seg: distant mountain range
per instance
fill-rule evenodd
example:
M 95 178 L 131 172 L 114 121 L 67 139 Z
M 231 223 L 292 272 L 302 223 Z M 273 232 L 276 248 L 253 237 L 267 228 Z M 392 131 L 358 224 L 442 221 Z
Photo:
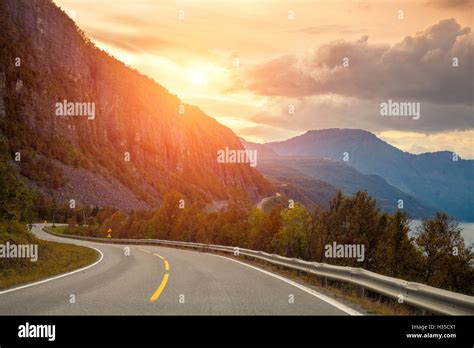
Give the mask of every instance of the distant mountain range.
M 77 203 L 114 206 L 126 210 L 157 207 L 165 193 L 175 189 L 187 197 L 207 201 L 227 199 L 230 188 L 238 187 L 246 190 L 254 201 L 273 193 L 273 188 L 258 171 L 245 164 L 216 163 L 217 151 L 227 148 L 243 149 L 238 137 L 228 128 L 220 124 L 195 106 L 185 104 L 153 80 L 128 67 L 95 46 L 65 13 L 51 1 L 0 0 L 0 148 L 2 155 L 16 165 L 18 172 L 35 188 L 62 201 L 74 198 Z M 87 111 L 80 106 L 84 103 L 94 108 L 95 116 L 76 114 Z M 67 106 L 59 115 L 57 103 Z M 19 153 L 21 160 L 13 160 Z
M 380 139 L 370 132 L 356 129 L 326 129 L 309 131 L 302 135 L 284 141 L 259 144 L 245 143 L 245 147 L 259 149 L 265 148 L 265 152 L 259 151 L 259 162 L 257 168 L 263 173 L 272 177 L 290 178 L 292 173 L 299 181 L 302 177 L 318 179 L 351 194 L 358 190 L 365 190 L 378 199 L 380 206 L 387 211 L 396 210 L 399 198 L 403 200 L 405 209 L 415 217 L 431 215 L 434 210 L 442 210 L 459 219 L 470 221 L 474 221 L 474 161 L 461 159 L 453 160 L 453 154 L 446 151 L 416 155 L 402 151 Z

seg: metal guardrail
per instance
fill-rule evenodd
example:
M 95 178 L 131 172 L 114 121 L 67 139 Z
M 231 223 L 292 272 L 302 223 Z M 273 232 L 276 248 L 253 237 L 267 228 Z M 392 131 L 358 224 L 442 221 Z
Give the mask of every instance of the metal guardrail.
M 382 275 L 360 268 L 338 266 L 322 263 L 304 261 L 299 259 L 283 257 L 279 255 L 253 250 L 234 247 L 208 244 L 151 239 L 120 239 L 91 237 L 70 235 L 47 231 L 46 232 L 60 237 L 97 242 L 118 244 L 141 245 L 154 245 L 192 249 L 200 251 L 209 251 L 229 253 L 265 261 L 271 264 L 316 275 L 316 276 L 349 283 L 410 305 L 433 313 L 445 315 L 474 315 L 474 297 L 445 290 L 414 282 L 410 282 Z

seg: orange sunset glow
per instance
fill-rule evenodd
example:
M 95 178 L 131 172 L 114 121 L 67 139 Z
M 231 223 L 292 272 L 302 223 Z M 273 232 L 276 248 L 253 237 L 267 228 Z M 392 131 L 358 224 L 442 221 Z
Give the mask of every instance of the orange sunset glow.
M 356 65 L 364 50 L 355 47 L 361 42 L 382 58 L 382 51 L 410 50 L 404 40 L 425 39 L 437 31 L 442 32 L 424 54 L 431 54 L 438 51 L 446 55 L 463 48 L 449 47 L 449 40 L 472 45 L 472 13 L 469 1 L 422 0 L 414 1 L 248 1 L 145 1 L 107 0 L 101 1 L 55 0 L 98 46 L 129 65 L 150 76 L 186 102 L 196 105 L 246 139 L 258 142 L 281 140 L 300 134 L 306 130 L 335 127 L 346 128 L 361 128 L 371 131 L 400 148 L 417 153 L 449 148 L 468 158 L 474 158 L 473 142 L 472 102 L 445 102 L 437 96 L 423 100 L 426 117 L 432 118 L 428 124 L 423 121 L 415 124 L 381 121 L 373 112 L 380 98 L 390 98 L 390 93 L 365 95 L 341 90 L 336 75 L 330 86 L 307 92 L 281 88 L 280 84 L 305 86 L 309 78 L 321 84 L 321 79 L 327 79 L 328 62 L 341 50 L 341 43 L 355 46 L 353 61 Z M 429 84 L 420 77 L 408 84 L 419 84 L 418 90 Z M 294 115 L 287 113 L 288 105 L 294 105 Z M 409 59 L 411 53 L 407 53 L 397 64 L 403 65 L 403 59 Z M 460 135 L 467 141 L 457 141 Z

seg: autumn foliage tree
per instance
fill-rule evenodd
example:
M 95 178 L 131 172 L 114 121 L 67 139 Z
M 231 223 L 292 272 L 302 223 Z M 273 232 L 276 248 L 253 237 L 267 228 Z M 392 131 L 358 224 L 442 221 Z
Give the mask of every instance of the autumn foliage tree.
M 210 211 L 192 201 L 188 202 L 182 194 L 175 192 L 168 193 L 157 210 L 150 212 L 134 212 L 126 214 L 110 208 L 100 209 L 91 218 L 95 223 L 74 232 L 96 236 L 98 228 L 102 237 L 108 228 L 113 228 L 115 238 L 153 238 L 227 245 L 264 251 L 301 259 L 354 267 L 361 267 L 382 274 L 407 280 L 420 282 L 455 291 L 474 294 L 473 283 L 472 250 L 465 245 L 457 223 L 443 213 L 438 213 L 435 217 L 424 220 L 416 236 L 412 233 L 410 216 L 402 210 L 391 214 L 380 211 L 376 201 L 365 192 L 359 192 L 349 197 L 338 192 L 327 208 L 316 206 L 309 209 L 298 202 L 290 207 L 278 205 L 268 212 L 257 209 L 251 202 L 245 192 L 236 189 L 231 192 L 231 198 L 224 209 Z M 359 244 L 364 246 L 365 253 L 363 261 L 348 257 L 338 258 L 328 258 L 325 254 L 325 246 L 333 244 Z
M 437 212 L 434 218 L 423 219 L 416 238 L 416 243 L 423 254 L 422 263 L 423 263 L 422 274 L 424 282 L 435 286 L 442 287 L 452 290 L 467 289 L 470 294 L 474 291 L 474 271 L 472 265 L 474 255 L 473 254 L 471 248 L 466 247 L 458 223 L 450 218 L 444 213 Z

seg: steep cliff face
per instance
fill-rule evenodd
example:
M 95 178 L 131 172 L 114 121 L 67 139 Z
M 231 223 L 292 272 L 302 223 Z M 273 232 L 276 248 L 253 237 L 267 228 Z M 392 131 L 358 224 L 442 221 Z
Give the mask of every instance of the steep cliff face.
M 169 190 L 177 190 L 186 195 L 208 200 L 225 198 L 230 187 L 244 188 L 254 200 L 271 193 L 270 184 L 254 169 L 247 164 L 226 164 L 217 162 L 217 151 L 227 148 L 242 149 L 242 145 L 234 133 L 194 106 L 182 104 L 180 100 L 154 81 L 125 65 L 94 46 L 65 13 L 49 0 L 1 0 L 0 5 L 0 128 L 3 145 L 12 157 L 19 151 L 22 160 L 16 162 L 24 175 L 41 187 L 55 194 L 60 191 L 65 198 L 68 190 L 79 195 L 89 183 L 86 174 L 82 183 L 77 178 L 71 182 L 66 175 L 73 168 L 107 179 L 120 181 L 137 201 L 149 206 L 159 203 L 160 198 Z M 60 116 L 57 102 L 80 104 L 95 108 L 95 116 L 78 107 L 71 109 L 74 116 Z M 91 204 L 90 198 L 84 198 L 82 203 Z

